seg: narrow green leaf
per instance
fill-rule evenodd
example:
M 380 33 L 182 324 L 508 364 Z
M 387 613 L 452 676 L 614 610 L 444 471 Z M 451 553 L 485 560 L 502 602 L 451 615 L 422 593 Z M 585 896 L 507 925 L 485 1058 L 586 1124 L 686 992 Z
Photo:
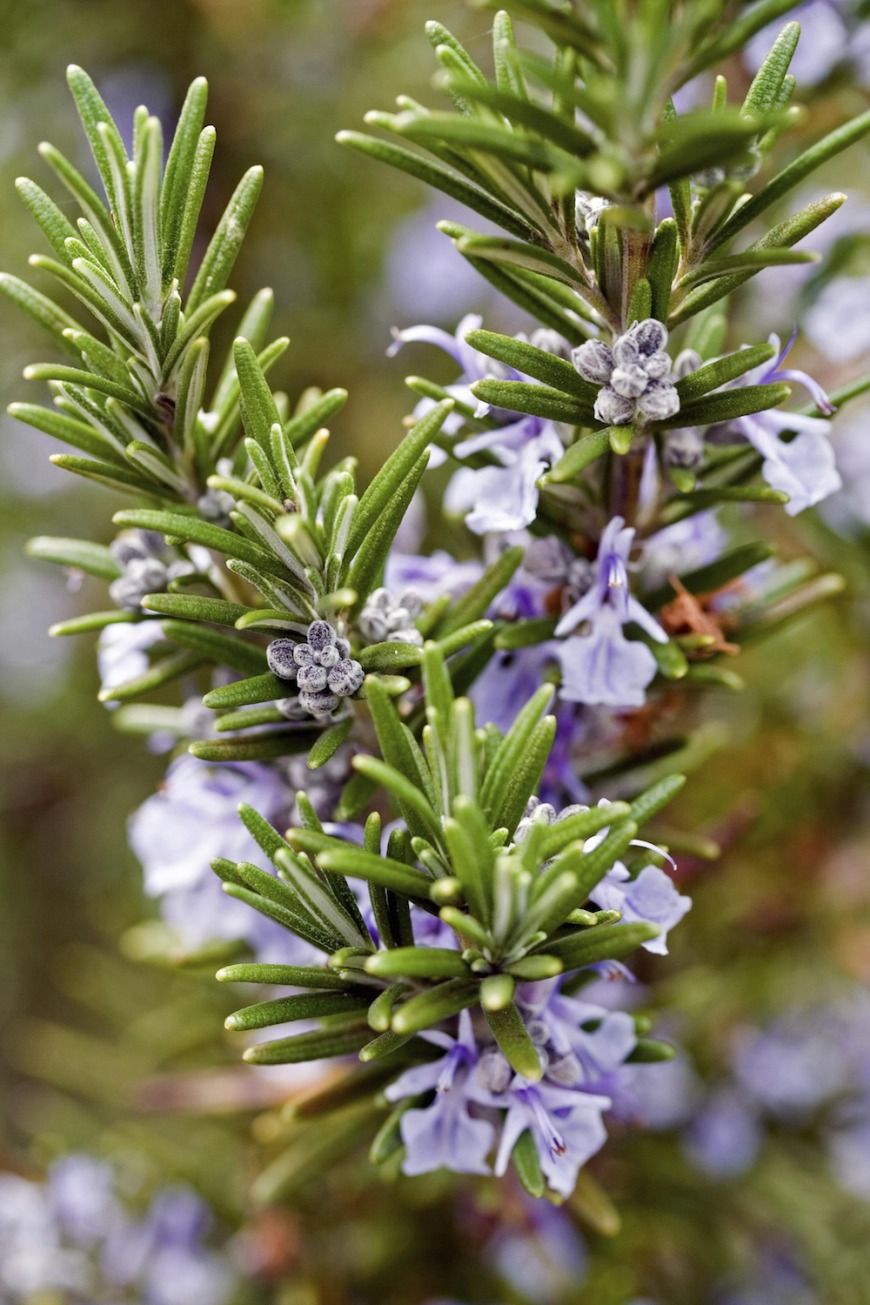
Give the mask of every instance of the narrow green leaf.
M 28 541 L 25 548 L 28 555 L 39 560 L 52 562 L 64 566 L 83 571 L 107 580 L 112 580 L 120 577 L 121 569 L 107 547 L 89 541 L 55 537 L 37 536 Z
M 484 1010 L 487 1023 L 502 1053 L 516 1072 L 532 1083 L 539 1081 L 543 1074 L 543 1069 L 536 1049 L 530 1037 L 525 1024 L 516 1006 L 512 1003 L 502 1010 Z
M 189 295 L 187 305 L 188 313 L 192 314 L 209 298 L 223 291 L 231 273 L 261 190 L 263 181 L 263 169 L 258 165 L 248 170 L 239 183 L 219 223 L 206 252 Z
M 366 973 L 385 978 L 471 978 L 470 971 L 458 951 L 444 948 L 408 946 L 375 953 L 365 961 Z
M 191 178 L 195 170 L 197 151 L 203 127 L 208 89 L 206 79 L 201 77 L 194 80 L 187 92 L 167 159 L 160 201 L 159 219 L 163 254 L 163 282 L 168 285 L 175 277 L 183 284 L 186 268 L 178 266 L 179 248 Z
M 586 405 L 548 386 L 517 381 L 488 379 L 473 383 L 471 389 L 476 398 L 495 407 L 536 416 L 569 425 L 589 425 L 589 413 Z
M 392 1031 L 401 1035 L 411 1035 L 443 1020 L 474 1004 L 478 998 L 478 984 L 457 978 L 449 980 L 411 998 L 396 1010 L 392 1018 Z
M 362 1010 L 368 1006 L 370 998 L 365 994 L 356 994 L 334 991 L 278 998 L 248 1006 L 235 1012 L 225 1020 L 225 1028 L 231 1031 L 249 1031 L 296 1020 L 322 1017 Z
M 506 549 L 465 594 L 453 604 L 437 632 L 442 641 L 445 636 L 482 618 L 497 597 L 507 585 L 522 562 L 523 549 L 516 545 Z
M 200 621 L 229 626 L 234 626 L 237 619 L 252 610 L 245 606 L 220 599 L 191 594 L 169 593 L 159 593 L 146 596 L 142 601 L 142 605 L 146 610 L 170 617 L 183 618 L 193 621 Z
M 190 648 L 218 665 L 226 665 L 244 674 L 250 675 L 265 671 L 266 655 L 262 648 L 237 637 L 225 634 L 194 622 L 167 619 L 162 622 L 162 628 L 168 640 Z
M 718 393 L 710 394 L 692 402 L 683 405 L 675 416 L 657 424 L 661 428 L 685 426 L 705 425 L 733 420 L 739 417 L 777 407 L 790 396 L 790 388 L 784 384 L 749 385 Z
M 388 858 L 374 855 L 355 848 L 348 847 L 340 849 L 332 849 L 318 854 L 318 863 L 328 872 L 366 880 L 411 898 L 424 899 L 428 897 L 429 881 L 423 874 Z M 294 831 L 294 843 L 299 839 L 298 831 Z
M 546 385 L 566 393 L 588 405 L 590 416 L 598 393 L 598 387 L 585 380 L 570 362 L 524 341 L 486 330 L 474 329 L 467 333 L 465 339 L 474 349 L 542 382 Z
M 358 132 L 342 131 L 336 135 L 337 142 L 403 171 L 450 196 L 521 239 L 527 239 L 533 233 L 528 220 L 498 200 L 490 196 L 457 173 L 439 163 L 391 143 Z
M 53 637 L 60 637 L 101 630 L 113 624 L 130 623 L 137 623 L 141 620 L 137 613 L 126 612 L 113 609 L 106 612 L 99 612 L 87 614 L 54 624 L 49 629 L 48 633 Z
M 267 1065 L 298 1063 L 357 1053 L 370 1039 L 369 1027 L 361 1022 L 356 1022 L 347 1028 L 320 1030 L 299 1034 L 286 1038 L 258 1044 L 247 1049 L 242 1058 L 250 1064 Z
M 206 694 L 203 700 L 205 706 L 213 710 L 227 710 L 267 702 L 271 702 L 287 697 L 292 686 L 269 673 L 217 687 Z
M 631 803 L 631 819 L 638 825 L 645 823 L 672 801 L 685 785 L 686 776 L 678 774 L 672 774 L 654 784 Z
M 451 399 L 437 405 L 414 425 L 399 445 L 388 458 L 361 497 L 356 510 L 346 548 L 347 556 L 354 557 L 367 535 L 382 516 L 403 482 L 413 470 L 427 446 L 439 432 L 453 405 Z
M 542 1198 L 546 1191 L 546 1182 L 541 1167 L 537 1146 L 530 1130 L 526 1129 L 519 1137 L 512 1151 L 511 1160 L 523 1187 L 532 1197 Z
M 269 572 L 280 573 L 280 567 L 265 551 L 242 536 L 191 515 L 147 509 L 134 509 L 117 513 L 113 519 L 116 525 L 151 530 L 188 542 L 200 544 L 230 557 L 245 560 Z
M 0 273 L 0 288 L 11 301 L 15 303 L 50 334 L 60 349 L 71 355 L 78 361 L 82 355 L 76 344 L 64 333 L 77 329 L 77 322 L 51 300 L 40 292 L 18 278 L 6 273 Z
M 349 716 L 323 732 L 311 747 L 308 758 L 308 768 L 312 770 L 318 769 L 329 761 L 347 739 L 353 726 L 353 718 Z
M 733 238 L 736 234 L 828 160 L 862 138 L 870 129 L 870 109 L 853 120 L 842 125 L 803 152 L 737 209 L 713 235 L 710 242 L 710 248 L 717 247 Z
M 97 698 L 102 702 L 126 702 L 162 687 L 168 683 L 199 668 L 203 662 L 203 658 L 194 652 L 180 651 L 158 661 L 142 674 L 121 684 L 100 691 Z
M 602 925 L 592 929 L 583 930 L 559 939 L 548 939 L 546 946 L 547 954 L 555 956 L 563 962 L 566 970 L 579 968 L 606 959 L 622 960 L 646 942 L 658 936 L 661 930 L 651 924 L 639 922 Z
M 221 982 L 233 982 L 267 984 L 339 991 L 346 991 L 346 981 L 333 971 L 315 966 L 306 967 L 255 962 L 229 965 L 219 969 L 215 977 Z
M 265 761 L 307 751 L 311 741 L 312 726 L 304 724 L 294 730 L 259 735 L 252 737 L 197 741 L 190 745 L 189 752 L 198 759 L 217 763 L 228 762 Z

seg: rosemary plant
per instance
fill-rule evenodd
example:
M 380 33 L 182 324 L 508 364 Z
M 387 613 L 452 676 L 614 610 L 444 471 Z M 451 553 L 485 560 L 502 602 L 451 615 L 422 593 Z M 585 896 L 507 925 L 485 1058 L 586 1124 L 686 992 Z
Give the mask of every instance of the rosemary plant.
M 54 626 L 55 635 L 101 630 L 102 697 L 123 729 L 168 734 L 180 748 L 164 791 L 134 818 L 132 841 L 181 935 L 242 939 L 255 958 L 223 966 L 219 979 L 293 990 L 239 1009 L 227 1026 L 242 1032 L 302 1021 L 302 1030 L 250 1044 L 244 1059 L 263 1066 L 338 1058 L 338 1070 L 295 1105 L 299 1131 L 259 1181 L 260 1195 L 275 1197 L 338 1152 L 369 1138 L 373 1160 L 416 1174 L 436 1168 L 503 1175 L 512 1164 L 530 1194 L 564 1200 L 606 1136 L 603 1118 L 625 1116 L 645 1065 L 671 1055 L 644 1018 L 600 1000 L 600 982 L 640 948 L 658 954 L 691 903 L 674 885 L 672 851 L 716 856 L 707 839 L 660 825 L 659 813 L 722 735 L 696 706 L 707 689 L 740 689 L 733 663 L 742 648 L 842 586 L 810 561 L 776 565 L 753 503 L 803 511 L 839 486 L 828 438 L 831 414 L 870 385 L 864 378 L 829 396 L 805 373 L 785 366 L 778 339 L 741 346 L 729 338 L 729 296 L 764 269 L 814 258 L 795 246 L 841 206 L 843 194 L 826 195 L 770 226 L 769 210 L 870 128 L 870 113 L 839 127 L 776 170 L 774 148 L 802 116 L 789 70 L 800 27 L 787 21 L 742 100 L 732 103 L 724 75 L 707 76 L 792 3 L 768 0 L 735 12 L 720 0 L 615 5 L 609 0 L 515 0 L 493 17 L 492 73 L 482 70 L 438 21 L 427 25 L 447 106 L 434 111 L 406 98 L 367 121 L 400 139 L 343 131 L 341 143 L 436 187 L 486 220 L 485 234 L 453 221 L 440 224 L 460 255 L 528 317 L 528 332 L 509 337 L 466 318 L 455 336 L 425 325 L 397 331 L 393 348 L 426 341 L 448 350 L 460 369 L 452 386 L 410 376 L 417 404 L 405 434 L 368 486 L 358 487 L 353 459 L 327 462 L 328 429 L 347 394 L 307 390 L 293 403 L 267 380 L 288 342 L 268 337 L 273 293 L 264 289 L 244 311 L 230 355 L 212 368 L 208 332 L 235 298 L 227 286 L 263 182 L 257 167 L 243 177 L 196 270 L 189 261 L 214 145 L 203 80 L 192 85 L 164 163 L 160 122 L 137 110 L 132 158 L 91 80 L 75 67 L 69 80 L 104 190 L 104 198 L 50 145 L 41 153 L 82 211 L 76 223 L 33 181 L 17 183 L 54 254 L 33 258 L 91 315 L 89 328 L 26 282 L 5 274 L 3 290 L 43 325 L 67 360 L 28 367 L 28 378 L 49 383 L 53 406 L 13 403 L 12 414 L 74 448 L 53 461 L 135 499 L 112 518 L 120 531 L 110 543 L 38 537 L 32 555 L 106 579 L 113 607 Z M 457 464 L 444 504 L 483 540 L 482 560 L 411 557 L 396 541 L 433 454 Z M 227 898 L 221 926 L 200 871 L 206 846 Z M 516 43 L 511 16 L 539 29 L 530 49 Z M 178 881 L 164 861 L 167 841 L 182 849 Z M 786 406 L 795 383 L 809 394 L 802 407 Z M 147 700 L 176 685 L 176 702 Z M 203 838 L 188 822 L 198 802 Z

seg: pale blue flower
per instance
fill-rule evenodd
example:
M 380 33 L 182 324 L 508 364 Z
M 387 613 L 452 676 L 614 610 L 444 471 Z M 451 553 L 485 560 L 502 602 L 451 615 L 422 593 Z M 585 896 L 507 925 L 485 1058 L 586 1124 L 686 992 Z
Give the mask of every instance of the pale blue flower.
M 557 637 L 581 630 L 560 644 L 558 654 L 562 669 L 561 695 L 566 700 L 619 708 L 643 706 L 646 688 L 656 673 L 656 660 L 645 643 L 628 641 L 623 632 L 624 625 L 634 621 L 657 642 L 667 642 L 667 635 L 629 590 L 628 565 L 634 530 L 626 526 L 622 517 L 613 517 L 601 537 L 594 575 L 590 588 L 562 617 L 556 629 Z
M 431 602 L 441 594 L 446 593 L 455 598 L 461 596 L 479 579 L 484 567 L 477 560 L 458 561 L 441 548 L 426 556 L 400 552 L 391 552 L 386 562 L 384 582 L 388 589 L 399 590 L 411 587 L 421 595 L 425 603 Z
M 837 491 L 842 485 L 829 438 L 830 422 L 824 418 L 773 409 L 737 418 L 725 429 L 737 432 L 763 456 L 762 476 L 772 488 L 790 496 L 784 511 L 793 516 Z M 830 415 L 834 410 L 826 393 L 805 371 L 781 367 L 795 340 L 794 333 L 774 362 L 765 364 L 749 372 L 739 383 L 739 387 L 788 381 L 802 385 L 808 390 L 820 411 Z M 769 339 L 777 350 L 781 346 L 778 336 L 772 334 Z M 796 431 L 794 438 L 787 441 L 781 436 Z
M 288 824 L 293 793 L 277 769 L 257 762 L 215 766 L 186 755 L 173 761 L 160 789 L 143 803 L 130 819 L 128 833 L 130 845 L 143 867 L 145 893 L 160 899 L 161 913 L 188 948 L 199 948 L 216 939 L 243 939 L 257 952 L 268 951 L 268 959 L 304 962 L 312 957 L 314 950 L 273 921 L 223 893 L 210 864 L 215 857 L 249 862 L 268 870 L 271 865 L 240 820 L 237 808 L 242 801 L 256 808 L 266 819 L 279 826 Z
M 523 1196 L 522 1200 L 522 1220 L 519 1224 L 504 1221 L 486 1248 L 487 1258 L 492 1258 L 501 1274 L 515 1291 L 536 1305 L 555 1305 L 565 1299 L 566 1289 L 576 1293 L 586 1277 L 588 1262 L 586 1248 L 569 1213 L 545 1200 L 537 1200 Z
M 602 1116 L 610 1105 L 610 1098 L 571 1088 L 564 1088 L 545 1080 L 533 1085 L 517 1074 L 504 1094 L 492 1098 L 493 1103 L 507 1107 L 494 1169 L 500 1177 L 506 1173 L 514 1147 L 522 1134 L 529 1129 L 538 1150 L 542 1171 L 553 1191 L 567 1198 L 573 1192 L 580 1168 L 599 1150 L 607 1138 Z
M 642 945 L 652 953 L 667 954 L 667 934 L 691 908 L 691 898 L 680 894 L 673 882 L 665 871 L 653 865 L 645 866 L 635 878 L 631 877 L 627 868 L 618 861 L 594 889 L 590 895 L 594 903 L 602 910 L 619 910 L 625 922 L 646 922 L 659 926 L 660 934 Z
M 468 1011 L 460 1013 L 457 1039 L 436 1029 L 424 1034 L 427 1040 L 444 1049 L 446 1055 L 435 1061 L 409 1069 L 384 1091 L 390 1102 L 435 1091 L 434 1099 L 426 1107 L 409 1109 L 401 1117 L 401 1135 L 407 1151 L 402 1167 L 405 1174 L 416 1175 L 444 1167 L 456 1172 L 484 1174 L 491 1172 L 487 1159 L 495 1140 L 495 1128 L 488 1120 L 471 1116 L 469 1109 L 483 1097 L 473 1074 L 479 1055 Z
M 470 386 L 487 378 L 531 382 L 527 376 L 475 350 L 465 338 L 470 331 L 481 328 L 482 318 L 471 313 L 462 319 L 454 336 L 439 328 L 422 325 L 396 332 L 391 354 L 408 342 L 430 343 L 450 354 L 462 372 L 457 382 L 445 387 L 447 394 L 498 422 L 498 428 L 472 435 L 455 446 L 453 453 L 459 460 L 479 452 L 488 452 L 497 464 L 480 468 L 460 467 L 449 486 L 444 500 L 447 511 L 463 515 L 470 530 L 479 534 L 517 530 L 531 523 L 536 515 L 538 496 L 537 481 L 548 467 L 560 458 L 565 449 L 555 423 L 479 403 Z M 443 428 L 448 435 L 459 432 L 465 420 L 455 411 L 446 418 Z M 415 417 L 422 417 L 433 405 L 433 400 L 424 399 L 415 407 Z
M 517 995 L 517 1003 L 526 1015 L 530 1034 L 544 1060 L 546 1077 L 562 1086 L 593 1088 L 625 1062 L 637 1042 L 634 1022 L 626 1011 L 611 1011 L 595 1004 L 561 994 L 559 978 L 521 986 Z
M 825 1139 L 826 1148 L 836 1179 L 843 1189 L 864 1201 L 870 1201 L 870 1099 L 865 1099 L 845 1109 L 834 1121 L 834 1126 L 827 1131 Z
M 535 520 L 539 496 L 537 482 L 546 470 L 563 455 L 564 446 L 554 424 L 535 417 L 525 417 L 512 424 L 462 442 L 455 447 L 458 458 L 486 448 L 501 465 L 475 468 L 462 467 L 456 472 L 445 494 L 444 503 L 446 511 L 463 515 L 468 528 L 478 534 L 519 530 Z

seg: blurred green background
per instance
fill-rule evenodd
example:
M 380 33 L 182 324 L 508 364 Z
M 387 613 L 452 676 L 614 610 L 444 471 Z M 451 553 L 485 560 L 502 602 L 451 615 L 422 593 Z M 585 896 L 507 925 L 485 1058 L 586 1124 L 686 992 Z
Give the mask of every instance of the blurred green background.
M 90 163 L 63 76 L 67 63 L 80 63 L 91 73 L 125 131 L 140 101 L 171 124 L 192 77 L 206 74 L 218 144 L 204 220 L 213 225 L 243 170 L 256 161 L 266 166 L 266 187 L 232 282 L 242 303 L 265 284 L 276 290 L 275 330 L 294 340 L 274 379 L 294 397 L 307 385 L 347 386 L 351 400 L 335 424 L 336 443 L 371 471 L 397 440 L 411 400 L 401 378 L 414 369 L 446 381 L 451 369 L 426 353 L 386 359 L 391 325 L 433 320 L 448 326 L 478 308 L 496 330 L 515 321 L 475 280 L 433 226 L 452 206 L 333 143 L 334 133 L 403 92 L 431 100 L 432 60 L 422 23 L 436 16 L 486 60 L 489 19 L 455 0 L 8 0 L 0 6 L 0 213 L 4 269 L 22 276 L 41 239 L 13 188 L 15 176 L 29 174 L 56 194 L 35 146 L 48 138 L 87 172 Z M 167 762 L 112 729 L 111 715 L 97 706 L 92 638 L 51 641 L 49 623 L 105 604 L 95 581 L 72 592 L 57 572 L 24 559 L 23 543 L 36 532 L 110 538 L 111 496 L 50 466 L 50 440 L 0 417 L 0 1074 L 3 1078 L 0 1159 L 9 1167 L 37 1165 L 69 1147 L 142 1147 L 156 1173 L 182 1174 L 196 1181 L 232 1225 L 238 1220 L 257 1155 L 249 1135 L 256 1102 L 233 1112 L 237 1051 L 220 1034 L 221 1017 L 237 1003 L 201 974 L 174 974 L 138 963 L 118 950 L 118 939 L 146 913 L 136 862 L 125 845 L 125 818 L 157 784 Z M 870 747 L 870 554 L 866 540 L 770 509 L 756 523 L 789 556 L 808 551 L 848 575 L 849 593 L 743 658 L 744 696 L 709 698 L 703 713 L 728 722 L 730 743 L 702 769 L 673 822 L 724 839 L 724 861 L 685 867 L 696 908 L 676 939 L 656 1000 L 679 1013 L 702 1061 L 715 1064 L 717 1035 L 751 1011 L 760 1019 L 785 1000 L 870 976 L 870 804 L 866 784 Z M 330 1192 L 333 1232 L 307 1224 L 303 1252 L 292 1224 L 260 1229 L 265 1277 L 281 1283 L 287 1305 L 371 1299 L 418 1303 L 445 1281 L 444 1250 L 451 1247 L 453 1289 L 474 1290 L 474 1224 L 463 1242 L 437 1212 L 448 1191 L 438 1182 L 405 1189 L 401 1212 L 372 1177 L 356 1171 L 350 1184 Z M 740 1184 L 721 1190 L 690 1174 L 672 1148 L 658 1140 L 617 1143 L 604 1167 L 609 1186 L 627 1214 L 624 1234 L 599 1246 L 586 1302 L 608 1305 L 647 1282 L 629 1265 L 646 1265 L 648 1281 L 672 1284 L 662 1302 L 696 1303 L 706 1276 L 739 1243 L 750 1197 Z M 764 1211 L 788 1207 L 816 1265 L 832 1264 L 825 1303 L 859 1305 L 867 1258 L 842 1260 L 821 1232 L 834 1219 L 856 1247 L 870 1243 L 870 1213 L 816 1173 L 805 1210 L 790 1187 L 807 1179 L 806 1162 L 784 1147 L 767 1179 Z M 0 306 L 0 393 L 4 401 L 38 398 L 20 372 L 47 354 L 38 329 L 4 301 Z M 785 283 L 766 303 L 746 299 L 735 344 L 790 327 L 795 298 Z M 189 1074 L 222 1066 L 213 1109 L 199 1116 L 178 1108 L 182 1084 L 197 1098 L 196 1077 L 143 1097 L 142 1083 L 156 1074 Z M 811 93 L 810 136 L 865 104 L 866 94 L 837 77 Z M 854 187 L 859 213 L 870 183 L 866 153 L 828 167 L 830 188 Z M 841 380 L 842 370 L 808 352 L 801 361 L 825 382 Z M 371 1286 L 397 1257 L 405 1276 L 393 1294 Z M 382 1220 L 380 1240 L 356 1201 Z M 254 1130 L 267 1141 L 268 1114 Z M 231 320 L 216 344 L 231 340 Z

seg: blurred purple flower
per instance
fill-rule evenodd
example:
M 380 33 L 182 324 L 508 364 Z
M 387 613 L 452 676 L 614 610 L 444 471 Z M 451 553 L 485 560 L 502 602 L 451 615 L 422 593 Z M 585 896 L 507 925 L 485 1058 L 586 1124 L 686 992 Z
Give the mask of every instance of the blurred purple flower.
M 475 560 L 459 562 L 444 550 L 436 550 L 429 556 L 393 552 L 388 556 L 385 571 L 385 586 L 395 591 L 413 586 L 426 602 L 430 602 L 444 592 L 458 598 L 479 579 L 483 569 L 482 564 Z
M 244 939 L 257 953 L 268 947 L 273 957 L 302 960 L 311 956 L 311 948 L 272 921 L 224 894 L 210 864 L 217 856 L 235 861 L 246 860 L 266 870 L 271 866 L 242 823 L 236 810 L 241 802 L 249 803 L 274 824 L 288 823 L 293 794 L 278 768 L 252 763 L 214 766 L 186 755 L 173 761 L 159 791 L 146 800 L 130 819 L 128 830 L 129 843 L 143 867 L 145 893 L 160 898 L 161 914 L 180 935 L 186 947 L 196 948 L 216 939 Z
M 828 282 L 804 314 L 803 327 L 810 342 L 832 362 L 840 363 L 849 362 L 862 357 L 870 350 L 870 276 L 840 276 Z M 843 329 L 844 323 L 848 323 L 848 330 Z
M 685 1136 L 684 1143 L 687 1154 L 696 1166 L 705 1173 L 717 1179 L 731 1178 L 743 1173 L 753 1165 L 760 1149 L 762 1133 L 758 1113 L 742 1094 L 730 1087 L 721 1087 L 711 1095 L 692 1121 Z
M 673 574 L 681 574 L 713 562 L 723 553 L 728 536 L 713 510 L 697 513 L 656 532 L 644 543 L 642 579 L 650 589 L 660 586 Z
M 745 1031 L 738 1037 L 734 1066 L 737 1081 L 759 1107 L 782 1120 L 802 1121 L 848 1086 L 850 1076 L 843 1031 L 830 1013 L 824 1010 L 817 1012 L 790 1012 L 761 1030 Z
M 100 635 L 97 647 L 97 658 L 102 690 L 108 690 L 114 688 L 145 673 L 149 666 L 148 652 L 156 644 L 165 640 L 159 620 L 145 620 L 137 623 L 119 622 L 106 626 Z
M 115 1194 L 115 1180 L 110 1164 L 85 1154 L 71 1154 L 55 1162 L 48 1174 L 47 1190 L 52 1211 L 64 1235 L 77 1246 L 92 1247 L 107 1236 L 112 1227 L 124 1216 Z
M 751 443 L 764 459 L 762 475 L 771 487 L 790 496 L 784 510 L 792 516 L 817 503 L 840 488 L 842 483 L 835 464 L 833 449 L 829 440 L 830 422 L 823 418 L 773 409 L 737 418 L 725 428 L 725 432 L 734 431 Z M 796 331 L 774 361 L 747 372 L 738 387 L 789 381 L 802 385 L 808 390 L 820 411 L 830 415 L 834 410 L 824 389 L 805 372 L 781 367 L 794 343 Z M 775 334 L 768 339 L 778 350 L 781 342 Z M 790 442 L 780 437 L 787 432 L 798 432 Z
M 527 1214 L 528 1227 L 511 1224 L 500 1228 L 487 1246 L 487 1258 L 492 1258 L 500 1272 L 514 1290 L 538 1305 L 547 1305 L 564 1300 L 566 1291 L 575 1292 L 581 1285 L 587 1273 L 587 1254 L 585 1245 L 568 1213 L 548 1202 L 526 1198 L 523 1204 Z

